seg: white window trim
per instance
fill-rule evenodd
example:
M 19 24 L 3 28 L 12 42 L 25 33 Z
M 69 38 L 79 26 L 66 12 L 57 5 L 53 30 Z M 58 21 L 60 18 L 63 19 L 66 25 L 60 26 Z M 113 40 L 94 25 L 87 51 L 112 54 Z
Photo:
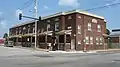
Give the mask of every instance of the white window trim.
M 85 43 L 88 44 L 89 44 L 89 36 L 86 36 L 85 39 Z M 87 41 L 88 39 L 88 43 Z
M 104 44 L 103 43 L 103 39 L 104 38 L 100 37 L 100 45 Z M 102 41 L 102 42 L 101 43 L 101 41 Z
M 100 38 L 96 37 L 96 45 L 99 45 L 99 39 Z M 98 41 L 98 42 L 97 43 L 97 41 Z
M 81 25 L 78 25 L 78 34 L 81 34 Z
M 72 19 L 72 16 L 68 16 L 68 19 Z
M 88 28 L 88 31 L 92 31 L 92 23 L 88 23 L 88 27 L 87 25 Z
M 93 37 L 90 37 L 90 44 L 93 44 Z
M 100 32 L 101 32 L 101 25 L 98 24 L 97 27 L 97 31 Z
M 68 26 L 67 29 L 72 29 L 72 26 Z

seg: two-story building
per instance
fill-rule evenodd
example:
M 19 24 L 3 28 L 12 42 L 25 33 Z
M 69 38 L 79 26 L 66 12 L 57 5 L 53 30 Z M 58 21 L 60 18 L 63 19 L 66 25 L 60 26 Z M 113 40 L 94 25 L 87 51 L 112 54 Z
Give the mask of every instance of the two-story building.
M 93 14 L 83 11 L 77 10 L 71 10 L 73 11 L 63 12 L 62 12 L 54 14 L 48 16 L 42 17 L 42 21 L 41 22 L 37 22 L 37 46 L 41 48 L 47 49 L 48 46 L 51 46 L 52 40 L 52 35 L 54 30 L 55 32 L 55 38 L 56 36 L 55 43 L 56 49 L 63 50 L 91 50 L 102 49 L 106 49 L 107 47 L 107 43 L 106 45 L 105 40 L 106 26 L 106 22 L 104 18 L 105 17 L 103 17 Z M 29 22 L 17 25 L 11 28 L 10 29 L 10 39 L 12 39 L 15 43 L 15 45 L 19 45 L 32 47 L 34 46 L 35 38 L 35 22 L 33 21 L 31 21 Z M 54 25 L 49 24 L 47 23 L 51 23 Z

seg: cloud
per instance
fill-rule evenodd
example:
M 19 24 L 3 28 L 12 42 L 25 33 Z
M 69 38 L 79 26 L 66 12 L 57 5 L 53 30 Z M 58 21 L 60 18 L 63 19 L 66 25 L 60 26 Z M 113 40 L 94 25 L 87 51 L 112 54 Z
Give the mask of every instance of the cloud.
M 4 13 L 0 12 L 0 16 Z
M 0 22 L 0 26 L 3 28 L 7 28 L 7 25 L 6 20 L 1 20 Z
M 78 0 L 59 0 L 59 3 L 57 3 L 61 6 L 67 6 L 74 7 L 78 7 L 80 4 L 79 5 Z
M 48 9 L 49 7 L 46 5 L 44 5 L 44 9 Z

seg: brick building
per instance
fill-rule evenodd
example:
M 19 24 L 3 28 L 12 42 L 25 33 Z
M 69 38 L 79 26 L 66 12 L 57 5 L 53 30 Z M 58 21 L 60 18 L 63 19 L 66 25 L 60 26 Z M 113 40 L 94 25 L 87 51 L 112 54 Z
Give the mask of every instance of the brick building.
M 99 16 L 86 12 L 78 10 L 71 10 L 73 11 L 63 12 L 62 12 L 47 16 L 43 17 L 41 22 L 36 22 L 38 23 L 37 34 L 37 46 L 41 48 L 47 49 L 48 46 L 52 46 L 50 45 L 52 42 L 52 32 L 55 31 L 55 37 L 56 37 L 55 41 L 56 49 L 63 50 L 89 50 L 102 49 L 106 49 L 107 47 L 107 43 L 105 43 L 106 23 L 104 17 Z M 35 38 L 34 34 L 35 32 L 35 23 L 34 21 L 30 21 L 22 24 L 17 25 L 9 29 L 10 33 L 10 34 L 9 38 L 14 41 L 15 45 L 20 45 L 25 46 L 32 47 L 34 46 Z M 52 25 L 47 23 L 53 23 L 53 25 L 51 26 Z

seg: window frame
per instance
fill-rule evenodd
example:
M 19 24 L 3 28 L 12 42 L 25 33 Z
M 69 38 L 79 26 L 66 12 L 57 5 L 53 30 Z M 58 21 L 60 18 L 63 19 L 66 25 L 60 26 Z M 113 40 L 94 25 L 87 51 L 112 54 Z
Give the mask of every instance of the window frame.
M 101 32 L 101 25 L 99 23 L 97 26 L 97 31 L 100 32 Z
M 81 34 L 81 25 L 78 25 L 78 34 Z
M 85 44 L 89 44 L 89 36 L 86 36 L 85 39 Z
M 93 44 L 93 37 L 91 35 L 90 40 L 90 44 L 94 45 Z
M 88 31 L 92 31 L 92 23 L 89 22 L 87 26 L 88 27 Z

